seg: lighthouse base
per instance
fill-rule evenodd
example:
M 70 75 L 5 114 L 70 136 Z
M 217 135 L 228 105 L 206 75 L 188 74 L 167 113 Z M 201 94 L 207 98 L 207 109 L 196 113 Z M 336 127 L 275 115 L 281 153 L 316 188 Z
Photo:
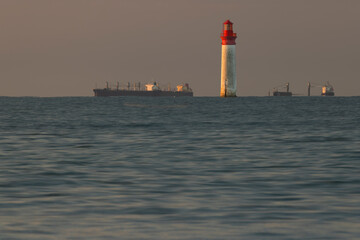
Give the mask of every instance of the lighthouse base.
M 233 93 L 229 94 L 221 94 L 220 97 L 237 97 L 236 94 L 237 93 Z

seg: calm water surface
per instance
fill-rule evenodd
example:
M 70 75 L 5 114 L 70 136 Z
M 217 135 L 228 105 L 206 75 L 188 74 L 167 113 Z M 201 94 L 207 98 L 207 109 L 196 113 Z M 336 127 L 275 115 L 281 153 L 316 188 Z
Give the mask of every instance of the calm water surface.
M 0 105 L 0 239 L 198 239 L 360 239 L 360 97 L 242 97 L 234 99 L 208 98 L 161 98 L 121 97 L 99 98 L 92 97 L 72 98 L 13 98 L 1 97 Z

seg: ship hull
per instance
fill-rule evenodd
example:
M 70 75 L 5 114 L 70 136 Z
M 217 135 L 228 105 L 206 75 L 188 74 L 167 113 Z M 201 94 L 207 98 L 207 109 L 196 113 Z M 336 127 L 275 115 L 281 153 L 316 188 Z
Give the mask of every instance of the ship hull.
M 334 92 L 325 92 L 327 93 L 322 93 L 321 96 L 334 96 L 335 95 Z
M 120 96 L 138 96 L 155 97 L 159 97 L 163 96 L 164 97 L 177 97 L 188 96 L 192 97 L 193 96 L 193 92 L 188 92 L 168 91 L 144 91 L 138 90 L 140 91 L 128 90 L 121 90 L 101 89 L 94 89 L 94 95 L 98 97 Z
M 273 96 L 292 96 L 292 92 L 283 92 L 275 91 L 274 93 L 273 91 Z

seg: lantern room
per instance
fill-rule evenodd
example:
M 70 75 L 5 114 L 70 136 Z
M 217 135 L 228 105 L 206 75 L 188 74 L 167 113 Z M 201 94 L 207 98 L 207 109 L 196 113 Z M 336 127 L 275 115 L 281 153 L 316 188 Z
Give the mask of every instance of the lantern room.
M 230 20 L 226 20 L 228 21 L 224 22 L 223 29 L 223 31 L 232 31 L 233 30 L 232 26 L 233 24 Z
M 223 45 L 235 45 L 235 39 L 237 38 L 236 33 L 233 33 L 233 23 L 229 20 L 228 20 L 223 23 L 223 30 L 221 34 L 222 44 Z

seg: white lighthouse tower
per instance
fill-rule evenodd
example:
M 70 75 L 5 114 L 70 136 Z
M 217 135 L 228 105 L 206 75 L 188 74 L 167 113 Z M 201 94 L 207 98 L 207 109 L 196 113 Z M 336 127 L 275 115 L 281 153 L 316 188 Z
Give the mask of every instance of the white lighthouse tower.
M 237 38 L 236 33 L 233 33 L 233 23 L 228 20 L 223 23 L 223 31 L 221 35 L 222 43 L 222 50 L 221 73 L 221 84 L 220 97 L 236 97 L 237 80 L 236 79 L 236 58 L 235 45 L 236 47 L 235 39 Z

